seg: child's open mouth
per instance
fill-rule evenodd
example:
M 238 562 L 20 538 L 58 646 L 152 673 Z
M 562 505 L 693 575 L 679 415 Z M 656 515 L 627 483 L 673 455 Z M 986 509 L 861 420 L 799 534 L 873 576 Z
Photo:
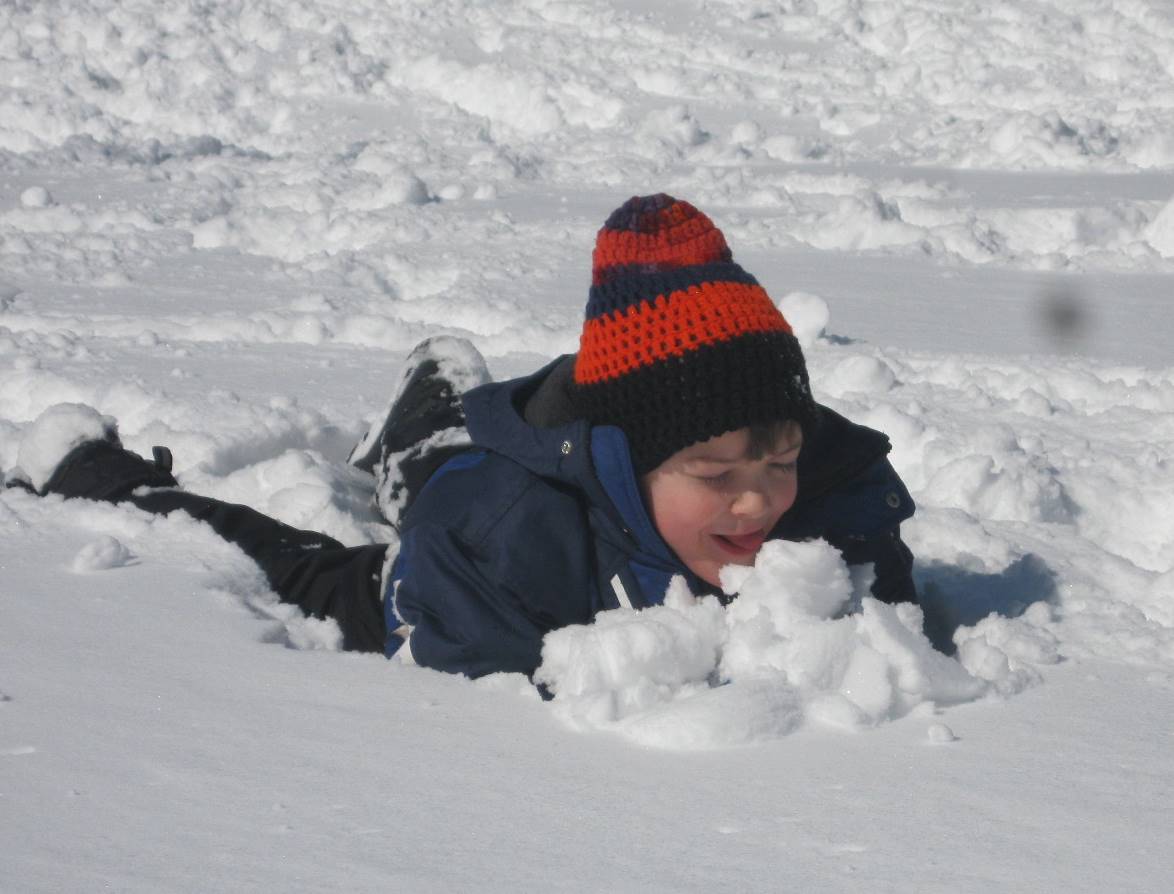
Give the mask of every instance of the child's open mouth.
M 712 535 L 716 543 L 724 550 L 732 555 L 742 558 L 753 556 L 764 543 L 766 531 L 760 530 L 740 535 L 724 534 L 716 534 Z

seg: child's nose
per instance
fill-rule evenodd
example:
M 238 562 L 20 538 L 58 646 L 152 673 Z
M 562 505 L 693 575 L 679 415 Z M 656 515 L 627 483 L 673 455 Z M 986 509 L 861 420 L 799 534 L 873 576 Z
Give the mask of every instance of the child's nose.
M 731 511 L 736 515 L 748 517 L 764 515 L 771 506 L 772 499 L 769 489 L 764 486 L 755 486 L 743 490 L 737 494 L 731 507 Z
M 797 489 L 792 480 L 781 483 L 767 479 L 745 488 L 736 495 L 731 506 L 731 513 L 741 517 L 762 517 L 775 512 L 781 513 L 790 508 L 794 501 Z

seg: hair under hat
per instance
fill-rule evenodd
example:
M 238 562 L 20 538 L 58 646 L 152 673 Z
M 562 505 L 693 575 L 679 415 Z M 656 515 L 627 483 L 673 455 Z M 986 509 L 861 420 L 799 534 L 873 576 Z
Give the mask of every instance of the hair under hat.
M 636 474 L 644 474 L 686 446 L 739 428 L 793 420 L 809 431 L 817 416 L 802 351 L 788 323 L 756 280 L 735 262 L 723 236 L 708 217 L 688 203 L 660 194 L 633 198 L 610 215 L 597 237 L 593 258 L 593 276 L 575 368 L 573 394 L 578 412 L 594 424 L 615 424 L 627 434 Z

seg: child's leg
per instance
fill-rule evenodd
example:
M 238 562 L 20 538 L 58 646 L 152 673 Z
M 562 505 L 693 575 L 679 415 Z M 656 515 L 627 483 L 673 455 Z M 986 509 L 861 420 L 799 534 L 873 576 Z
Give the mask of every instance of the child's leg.
M 125 501 L 152 513 L 165 514 L 178 510 L 210 525 L 221 537 L 238 546 L 261 567 L 274 591 L 286 602 L 299 606 L 308 616 L 336 618 L 342 631 L 344 649 L 356 651 L 382 651 L 385 637 L 381 584 L 386 545 L 380 544 L 348 548 L 323 534 L 293 528 L 243 505 L 228 503 L 174 489 L 169 489 L 129 495 Z
M 398 530 L 403 514 L 432 474 L 447 460 L 471 446 L 460 401 L 465 392 L 490 380 L 484 359 L 468 340 L 439 335 L 421 342 L 409 355 L 397 389 L 383 417 L 376 422 L 352 452 L 348 462 L 376 476 L 375 503 L 386 520 Z
M 232 504 L 179 490 L 169 470 L 169 454 L 161 451 L 152 463 L 121 447 L 113 434 L 111 440 L 88 441 L 68 454 L 47 481 L 44 491 L 72 497 L 129 503 L 158 515 L 180 510 L 210 525 L 221 537 L 237 545 L 261 567 L 273 589 L 283 601 L 297 605 L 311 617 L 334 617 L 341 627 L 344 649 L 359 651 L 382 651 L 385 637 L 381 577 L 387 546 L 377 545 L 347 548 L 325 535 L 293 528 L 243 505 Z

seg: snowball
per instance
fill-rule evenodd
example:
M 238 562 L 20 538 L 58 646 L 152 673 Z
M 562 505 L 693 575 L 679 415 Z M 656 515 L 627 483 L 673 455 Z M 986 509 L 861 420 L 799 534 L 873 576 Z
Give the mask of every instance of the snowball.
M 830 147 L 814 135 L 782 134 L 767 138 L 762 142 L 761 147 L 771 158 L 786 162 L 803 162 L 825 157 Z
M 52 196 L 45 187 L 35 186 L 25 189 L 20 196 L 20 202 L 22 207 L 27 208 L 45 208 L 54 204 Z
M 958 739 L 949 726 L 941 722 L 931 724 L 927 729 L 927 737 L 932 744 L 947 744 L 955 741 Z
M 778 307 L 790 324 L 803 349 L 808 349 L 816 340 L 823 336 L 830 318 L 830 311 L 825 300 L 813 294 L 799 291 L 787 293 L 778 303 Z
M 423 205 L 432 200 L 427 186 L 415 173 L 406 169 L 398 168 L 383 174 L 379 187 L 370 193 L 350 199 L 349 206 L 357 210 L 371 210 L 398 205 Z M 459 198 L 457 194 L 451 194 L 446 198 Z
M 1168 258 L 1174 258 L 1174 197 L 1162 209 L 1145 230 L 1145 238 L 1156 251 Z
M 18 451 L 17 462 L 34 488 L 40 492 L 60 463 L 70 451 L 86 441 L 106 439 L 116 436 L 116 424 L 113 418 L 104 416 L 90 406 L 74 403 L 61 403 L 50 407 L 41 413 L 24 433 Z
M 638 130 L 642 137 L 659 140 L 666 145 L 681 149 L 696 147 L 706 142 L 710 136 L 701 126 L 689 109 L 683 105 L 674 105 L 660 110 L 650 111 L 642 117 Z
M 119 540 L 109 535 L 105 535 L 83 546 L 74 558 L 71 567 L 75 573 L 85 573 L 117 568 L 131 564 L 136 561 L 136 556 Z
M 885 393 L 895 388 L 898 382 L 896 374 L 890 365 L 884 360 L 878 357 L 859 354 L 853 354 L 843 359 L 834 367 L 823 374 L 820 378 L 820 385 L 823 391 L 834 396 L 857 393 Z
M 230 244 L 231 238 L 232 226 L 226 217 L 216 216 L 191 227 L 192 247 L 198 249 L 214 249 L 226 247 Z
M 763 139 L 763 131 L 760 125 L 755 121 L 747 119 L 739 122 L 732 127 L 730 135 L 730 141 L 735 144 L 750 145 L 756 144 Z

